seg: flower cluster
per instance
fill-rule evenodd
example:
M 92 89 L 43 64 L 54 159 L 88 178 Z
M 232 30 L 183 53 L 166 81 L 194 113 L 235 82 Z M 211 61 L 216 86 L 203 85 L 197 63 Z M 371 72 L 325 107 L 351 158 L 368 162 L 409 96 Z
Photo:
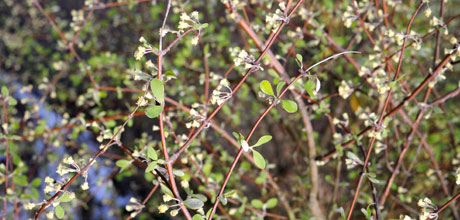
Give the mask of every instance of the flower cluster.
M 194 109 L 191 109 L 189 113 L 190 113 L 191 117 L 191 121 L 186 123 L 186 127 L 189 128 L 195 127 L 199 127 L 203 121 L 204 122 L 206 120 L 206 116 L 204 116 L 204 111 L 201 113 Z M 206 127 L 209 127 L 210 125 L 211 124 L 207 124 Z
M 418 206 L 422 208 L 421 213 L 421 214 L 419 217 L 420 220 L 427 220 L 436 219 L 438 218 L 438 214 L 434 212 L 437 210 L 436 204 L 435 206 L 429 198 L 423 198 L 425 199 L 420 199 L 417 204 Z
M 215 105 L 220 105 L 232 97 L 232 90 L 229 86 L 229 83 L 227 79 L 222 79 L 219 84 L 213 92 L 211 97 L 210 102 Z
M 344 26 L 347 26 L 345 27 L 350 28 L 352 24 L 353 21 L 357 20 L 358 17 L 355 14 L 352 6 L 350 5 L 349 4 L 346 8 L 346 10 L 343 14 L 342 19 L 344 22 Z
M 286 7 L 285 2 L 283 2 L 279 4 L 279 9 L 276 9 L 275 13 L 268 13 L 265 20 L 266 22 L 266 26 L 267 30 L 272 31 L 276 31 L 276 29 L 280 26 L 282 22 L 286 22 L 288 18 L 286 17 L 284 11 L 285 13 Z
M 100 0 L 85 0 L 84 4 L 85 4 L 86 7 L 91 8 L 98 5 L 98 4 L 102 4 L 98 1 Z
M 179 33 L 182 33 L 191 28 L 198 31 L 198 32 L 191 40 L 191 44 L 193 45 L 197 45 L 199 38 L 202 29 L 207 27 L 209 25 L 206 23 L 201 24 L 199 21 L 199 15 L 197 11 L 193 11 L 190 16 L 187 13 L 183 12 L 180 17 L 180 20 L 178 25 Z
M 181 14 L 179 23 L 178 28 L 180 32 L 184 32 L 186 29 L 194 27 L 193 26 L 193 24 L 199 24 L 199 19 L 198 15 L 199 15 L 197 11 L 195 11 L 191 13 L 191 16 L 184 12 Z
M 63 159 L 62 163 L 59 164 L 56 172 L 61 176 L 63 176 L 69 173 L 79 173 L 81 170 L 80 166 L 75 162 L 71 156 L 67 156 L 69 157 Z M 88 176 L 88 174 L 86 171 L 80 174 L 84 177 L 85 181 L 81 186 L 81 187 L 83 190 L 87 190 L 89 189 L 89 185 L 87 180 Z M 45 194 L 47 190 L 45 186 Z M 71 165 L 69 166 L 65 166 L 67 165 Z M 62 165 L 65 164 L 67 164 L 66 165 Z
M 133 218 L 138 215 L 145 206 L 135 198 L 131 197 L 133 198 L 130 198 L 129 203 L 125 206 L 125 210 L 129 212 L 133 212 L 130 215 L 131 218 Z
M 263 68 L 261 68 L 260 64 L 256 64 L 256 60 L 253 56 L 249 54 L 244 50 L 242 50 L 238 47 L 234 47 L 229 49 L 230 53 L 231 56 L 234 57 L 234 61 L 233 59 L 235 66 L 245 65 L 244 66 L 244 68 L 247 69 L 254 68 L 263 70 Z
M 347 169 L 351 169 L 358 165 L 364 165 L 364 162 L 357 156 L 353 153 L 350 151 L 348 151 L 346 155 L 347 155 L 347 159 L 346 157 L 345 161 Z
M 351 95 L 354 90 L 350 85 L 352 84 L 350 80 L 348 81 L 343 80 L 341 83 L 341 84 L 338 89 L 338 92 L 340 96 L 344 99 L 346 99 Z
M 383 94 L 387 92 L 390 88 L 390 86 L 387 80 L 384 79 L 388 76 L 387 75 L 386 72 L 381 68 L 378 69 L 370 73 L 367 79 L 367 81 L 371 84 L 376 86 L 379 94 Z
M 413 220 L 410 216 L 406 215 L 400 215 L 400 218 L 398 219 L 403 220 Z
M 456 173 L 456 184 L 459 185 L 460 185 L 460 168 L 457 168 Z
M 82 10 L 72 10 L 71 13 L 72 18 L 72 22 L 70 23 L 70 27 L 75 31 L 79 31 L 81 28 L 82 23 L 83 25 L 84 19 L 84 11 Z
M 134 56 L 136 60 L 140 60 L 145 54 L 152 53 L 157 53 L 157 50 L 153 49 L 153 46 L 149 44 L 143 36 L 141 36 L 139 40 L 139 41 L 141 44 L 137 49 L 134 54 Z
M 373 129 L 367 133 L 368 137 L 373 138 L 377 140 L 381 140 L 388 135 L 388 131 L 385 129 L 387 126 L 389 122 L 389 118 L 386 118 L 380 126 L 378 123 L 378 115 L 377 115 L 373 112 L 369 114 L 362 112 L 364 113 L 359 114 L 359 119 L 364 120 L 364 125 L 373 127 L 376 129 Z
M 178 204 L 170 205 L 164 204 L 162 204 L 157 207 L 160 214 L 161 213 L 165 213 L 168 209 L 177 207 L 176 209 L 172 210 L 171 210 L 170 214 L 173 218 L 175 216 L 179 213 L 180 207 L 180 205 Z M 174 198 L 170 195 L 168 194 L 164 194 L 163 196 L 163 200 L 164 202 L 168 202 L 173 200 L 180 203 L 180 201 L 179 200 Z

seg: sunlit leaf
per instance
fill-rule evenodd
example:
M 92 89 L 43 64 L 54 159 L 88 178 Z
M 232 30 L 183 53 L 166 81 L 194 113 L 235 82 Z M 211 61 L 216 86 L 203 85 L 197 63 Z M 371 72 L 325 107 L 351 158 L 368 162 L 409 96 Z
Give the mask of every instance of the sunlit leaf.
M 272 139 L 272 136 L 268 135 L 264 135 L 266 136 L 262 136 L 261 139 L 260 137 L 256 144 L 253 145 L 253 147 L 255 147 L 259 146 L 268 142 Z
M 273 91 L 272 87 L 269 81 L 265 80 L 264 80 L 260 83 L 260 87 L 262 91 L 263 92 L 268 95 L 272 96 L 276 96 L 275 95 Z
M 257 199 L 253 199 L 251 202 L 251 205 L 255 207 L 256 208 L 262 209 L 264 204 L 263 203 L 261 200 Z
M 277 91 L 277 95 L 279 96 L 282 89 L 285 84 L 285 82 L 279 82 L 277 85 L 276 89 Z
M 294 101 L 290 100 L 281 100 L 281 104 L 284 110 L 285 109 L 287 112 L 292 113 L 296 112 L 298 108 L 296 103 Z
M 204 217 L 199 214 L 195 214 L 192 219 L 193 220 L 205 220 Z
M 261 169 L 264 169 L 266 164 L 265 161 L 264 157 L 258 152 L 254 150 L 252 151 L 255 164 L 255 165 Z
M 153 94 L 153 95 L 159 103 L 163 103 L 164 101 L 164 86 L 162 81 L 158 79 L 155 78 L 150 81 L 150 87 Z
M 120 172 L 127 168 L 131 163 L 131 161 L 127 160 L 120 159 L 122 160 L 118 160 L 116 163 L 117 166 L 121 168 Z
M 158 156 L 156 152 L 153 148 L 154 147 L 148 147 L 147 150 L 147 156 L 152 160 L 158 160 Z
M 59 205 L 57 207 L 56 205 L 55 212 L 56 216 L 58 219 L 62 219 L 64 217 L 65 213 L 63 208 Z
M 146 116 L 150 118 L 154 118 L 158 117 L 161 113 L 163 109 L 162 106 L 150 106 L 146 108 L 145 112 Z
M 274 208 L 277 204 L 278 203 L 278 199 L 276 198 L 272 198 L 268 200 L 265 204 L 267 209 Z
M 306 91 L 310 97 L 315 97 L 315 93 L 313 92 L 316 88 L 315 81 L 311 79 L 308 79 L 306 83 L 305 82 L 305 87 L 304 87 Z

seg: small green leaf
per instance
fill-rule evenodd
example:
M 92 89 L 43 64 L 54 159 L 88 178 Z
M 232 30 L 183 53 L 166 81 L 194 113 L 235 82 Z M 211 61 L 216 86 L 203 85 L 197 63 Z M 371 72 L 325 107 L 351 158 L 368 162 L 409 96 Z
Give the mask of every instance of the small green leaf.
M 238 141 L 240 137 L 240 135 L 236 132 L 232 132 L 232 134 Z
M 204 202 L 206 202 L 208 200 L 206 196 L 202 194 L 193 194 L 192 197 L 196 198 Z
M 14 183 L 15 183 L 21 186 L 27 186 L 28 184 L 27 177 L 24 175 L 21 175 L 17 176 L 13 176 L 13 179 Z
M 162 81 L 158 79 L 155 78 L 150 81 L 151 92 L 152 90 L 153 95 L 160 104 L 162 104 L 164 101 L 164 86 Z
M 199 214 L 195 214 L 192 219 L 193 220 L 206 220 L 203 218 L 204 217 Z
M 225 193 L 222 195 L 226 197 L 230 197 L 237 192 L 236 191 L 236 190 L 232 190 L 230 191 Z
M 275 78 L 279 76 L 278 75 L 276 71 L 272 69 L 269 69 L 268 71 L 269 75 L 270 75 Z
M 303 58 L 301 54 L 296 54 L 296 56 L 297 60 L 301 63 L 303 63 Z
M 285 82 L 279 82 L 277 85 L 276 89 L 277 91 L 277 95 L 279 96 L 282 89 L 285 84 Z
M 63 218 L 65 213 L 63 208 L 59 205 L 57 207 L 56 205 L 55 212 L 56 216 L 58 219 L 62 219 Z
M 202 201 L 198 199 L 193 198 L 189 198 L 184 201 L 184 205 L 185 205 L 189 208 L 194 209 L 198 209 L 204 206 L 204 205 L 203 201 Z
M 122 159 L 123 160 L 118 160 L 116 163 L 117 166 L 121 168 L 120 172 L 127 168 L 131 163 L 132 162 L 128 160 L 124 160 Z
M 9 105 L 14 106 L 17 104 L 17 100 L 12 97 L 10 97 L 9 100 Z
M 296 112 L 298 108 L 296 103 L 294 101 L 290 100 L 281 100 L 281 102 L 283 109 L 285 109 L 287 112 L 292 113 Z
M 154 170 L 154 169 L 157 165 L 157 163 L 156 162 L 153 162 L 149 163 L 149 164 L 146 169 L 145 172 L 148 173 Z
M 255 199 L 251 201 L 251 205 L 255 207 L 256 208 L 262 209 L 264 204 L 263 203 L 262 201 L 258 199 Z
M 161 185 L 161 189 L 163 193 L 167 194 L 173 198 L 175 198 L 175 197 L 172 192 L 166 185 L 162 184 Z
M 299 67 L 302 67 L 303 65 L 303 58 L 301 54 L 296 54 L 296 60 L 295 60 Z
M 150 159 L 156 161 L 154 160 L 158 160 L 158 156 L 156 152 L 153 148 L 154 147 L 148 147 L 147 152 L 147 154 Z
M 263 93 L 264 92 L 266 94 L 273 96 L 275 96 L 271 85 L 269 81 L 265 80 L 264 80 L 260 83 L 260 87 Z
M 369 180 L 370 181 L 373 183 L 378 184 L 381 182 L 377 179 L 376 180 L 376 175 L 373 173 L 367 173 L 367 176 Z
M 8 96 L 9 95 L 9 91 L 7 87 L 6 86 L 2 86 L 1 91 L 2 95 L 4 96 Z
M 265 204 L 267 209 L 270 209 L 276 207 L 277 203 L 278 203 L 278 199 L 276 198 L 272 198 L 268 200 Z
M 164 75 L 167 76 L 174 78 L 178 77 L 177 76 L 173 71 L 170 70 L 166 72 L 165 71 Z
M 316 87 L 315 82 L 314 80 L 310 79 L 309 78 L 307 82 L 306 82 L 304 87 L 306 91 L 310 96 L 311 97 L 315 97 L 315 95 L 314 91 Z
M 146 116 L 150 118 L 154 118 L 158 117 L 161 113 L 163 109 L 162 106 L 150 106 L 146 108 L 145 112 Z
M 203 51 L 205 55 L 208 54 L 209 50 L 209 44 L 206 44 L 203 49 Z
M 69 197 L 69 193 L 65 193 L 61 198 L 61 200 L 59 201 L 64 202 L 69 202 L 73 200 Z
M 32 186 L 36 187 L 40 186 L 41 182 L 41 179 L 37 177 L 38 178 L 34 178 L 31 183 Z
M 252 146 L 255 147 L 259 146 L 268 142 L 272 139 L 272 136 L 268 135 L 264 135 L 266 136 L 263 136 L 260 138 L 259 139 L 255 145 Z
M 255 165 L 261 169 L 264 169 L 266 164 L 265 161 L 264 157 L 258 152 L 254 150 L 251 152 L 253 152 L 253 156 L 255 164 Z

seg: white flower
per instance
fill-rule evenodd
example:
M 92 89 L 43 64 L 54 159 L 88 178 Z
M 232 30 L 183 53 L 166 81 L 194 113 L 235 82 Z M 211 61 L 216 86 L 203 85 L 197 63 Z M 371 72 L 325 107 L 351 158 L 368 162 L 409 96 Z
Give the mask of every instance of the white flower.
M 48 185 L 46 187 L 45 185 L 44 191 L 45 193 L 49 193 L 53 191 L 54 189 L 54 188 Z
M 190 25 L 185 21 L 181 21 L 183 20 L 179 21 L 179 23 L 178 28 L 180 32 L 181 32 L 185 31 L 183 30 L 188 28 L 192 26 Z
M 84 190 L 88 190 L 89 189 L 89 185 L 87 181 L 86 181 L 81 185 L 81 189 Z
M 403 43 L 404 38 L 405 36 L 401 33 L 397 33 L 395 36 L 395 40 L 400 47 Z
M 171 201 L 173 198 L 168 194 L 164 194 L 163 197 L 163 201 L 166 202 Z
M 348 169 L 352 169 L 353 168 L 357 165 L 358 165 L 358 164 L 354 162 L 354 160 L 346 158 L 345 160 L 346 164 L 346 168 Z
M 184 188 L 189 188 L 189 182 L 186 180 L 182 180 L 181 182 L 181 186 Z
M 36 205 L 37 207 L 37 204 L 29 202 L 27 202 L 23 204 L 24 208 L 24 209 L 28 210 L 32 210 Z
M 145 55 L 146 49 L 144 46 L 139 46 L 135 52 L 134 56 L 136 60 L 139 60 Z
M 398 219 L 403 220 L 412 220 L 412 218 L 407 215 L 400 215 L 400 218 Z
M 159 213 L 164 213 L 170 208 L 166 205 L 163 204 L 157 207 L 159 211 Z
M 424 13 L 426 17 L 430 17 L 431 13 L 432 13 L 431 8 L 428 7 L 425 11 Z
M 191 44 L 193 45 L 197 45 L 198 43 L 199 37 L 198 36 L 194 36 L 191 40 Z
M 227 79 L 222 79 L 217 87 L 213 92 L 210 100 L 211 104 L 215 104 L 220 105 L 232 97 L 232 90 L 229 86 L 229 83 Z
M 198 15 L 199 15 L 197 11 L 193 11 L 191 14 L 191 15 L 193 18 L 193 20 L 194 18 L 197 22 L 199 18 Z
M 146 40 L 142 35 L 139 40 L 140 43 L 145 44 L 148 42 Z
M 53 183 L 54 181 L 51 177 L 47 176 L 46 175 L 44 182 L 47 183 Z
M 177 215 L 179 211 L 177 210 L 172 210 L 170 213 L 171 216 L 173 217 Z
M 73 165 L 75 162 L 71 156 L 68 157 L 63 160 L 63 163 L 70 164 L 68 165 Z
M 459 185 L 460 185 L 460 168 L 457 168 L 456 173 L 456 184 Z
M 180 17 L 181 22 L 182 21 L 191 20 L 190 16 L 189 16 L 184 12 L 183 12 Z
M 352 94 L 353 90 L 346 81 L 342 81 L 340 86 L 339 87 L 338 91 L 340 96 L 345 99 L 346 99 Z
M 49 219 L 53 219 L 54 217 L 54 211 L 49 211 L 46 215 L 47 218 Z
M 137 101 L 136 104 L 136 105 L 143 106 L 147 105 L 148 103 L 149 102 L 145 99 L 144 98 L 143 96 L 140 96 Z

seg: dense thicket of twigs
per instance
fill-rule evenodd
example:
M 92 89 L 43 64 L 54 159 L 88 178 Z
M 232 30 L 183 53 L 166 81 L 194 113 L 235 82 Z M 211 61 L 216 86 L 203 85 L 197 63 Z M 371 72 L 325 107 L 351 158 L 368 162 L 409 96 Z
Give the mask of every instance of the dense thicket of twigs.
M 459 32 L 459 1 L 397 0 L 296 1 L 250 0 L 246 1 L 114 0 L 59 1 L 55 0 L 0 1 L 0 64 L 1 108 L 0 151 L 1 217 L 8 219 L 44 218 L 75 219 L 264 219 L 460 219 L 457 211 L 460 179 L 460 125 Z

